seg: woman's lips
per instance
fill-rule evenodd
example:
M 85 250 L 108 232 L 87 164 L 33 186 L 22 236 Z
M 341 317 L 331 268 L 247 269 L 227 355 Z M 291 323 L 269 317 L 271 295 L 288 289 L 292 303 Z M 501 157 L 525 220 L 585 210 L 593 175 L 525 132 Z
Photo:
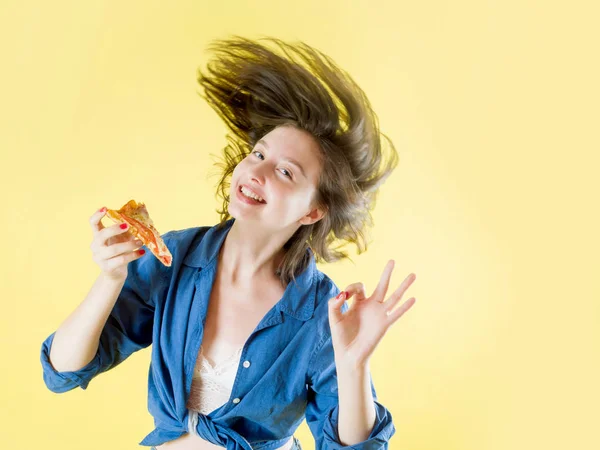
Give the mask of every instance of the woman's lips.
M 236 190 L 236 196 L 243 202 L 252 205 L 262 205 L 266 204 L 253 199 L 246 196 L 241 192 L 241 186 L 240 184 Z
M 246 191 L 249 191 L 256 196 L 260 198 L 261 203 L 267 203 L 266 200 L 262 194 L 262 193 L 250 186 L 243 183 L 239 183 L 238 188 L 239 189 L 245 188 Z

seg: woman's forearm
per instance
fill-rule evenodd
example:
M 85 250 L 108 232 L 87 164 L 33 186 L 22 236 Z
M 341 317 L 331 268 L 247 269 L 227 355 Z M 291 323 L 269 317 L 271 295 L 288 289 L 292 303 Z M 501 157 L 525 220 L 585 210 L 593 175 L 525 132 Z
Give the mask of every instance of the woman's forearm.
M 339 406 L 338 431 L 340 442 L 343 446 L 353 445 L 366 440 L 370 434 L 375 424 L 376 416 L 375 404 L 370 386 L 369 368 L 368 364 L 357 368 L 341 363 L 336 363 L 338 383 Z
M 68 371 L 76 371 L 86 366 L 94 357 L 98 348 L 100 335 L 124 285 L 125 280 L 115 281 L 100 274 L 84 300 L 64 321 L 56 331 L 50 351 L 49 359 L 53 367 L 59 372 Z

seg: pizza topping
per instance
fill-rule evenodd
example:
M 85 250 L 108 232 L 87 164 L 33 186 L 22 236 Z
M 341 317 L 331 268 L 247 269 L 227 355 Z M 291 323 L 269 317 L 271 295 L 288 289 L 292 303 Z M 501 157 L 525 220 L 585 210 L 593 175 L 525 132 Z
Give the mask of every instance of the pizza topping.
M 151 219 L 144 203 L 138 203 L 134 200 L 131 200 L 118 210 L 107 209 L 107 216 L 113 220 L 119 222 L 124 222 L 130 226 L 130 231 L 135 237 L 139 238 L 164 265 L 170 266 L 172 261 L 172 256 L 159 233 L 154 226 L 152 219 Z

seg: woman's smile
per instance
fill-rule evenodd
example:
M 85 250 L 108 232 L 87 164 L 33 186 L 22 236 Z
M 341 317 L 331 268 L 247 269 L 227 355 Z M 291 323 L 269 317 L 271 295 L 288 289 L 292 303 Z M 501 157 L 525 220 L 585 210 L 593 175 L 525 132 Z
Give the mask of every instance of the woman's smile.
M 264 200 L 262 201 L 257 200 L 246 195 L 242 192 L 242 185 L 240 185 L 236 190 L 236 196 L 243 202 L 252 205 L 262 205 L 267 203 Z M 245 186 L 243 190 L 246 190 Z M 250 191 L 245 191 L 248 192 Z

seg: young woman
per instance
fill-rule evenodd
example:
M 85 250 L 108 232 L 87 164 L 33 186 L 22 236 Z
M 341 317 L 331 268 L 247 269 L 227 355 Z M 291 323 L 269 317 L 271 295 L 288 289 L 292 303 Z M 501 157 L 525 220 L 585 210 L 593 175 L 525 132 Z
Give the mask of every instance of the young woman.
M 139 443 L 160 450 L 257 449 L 301 449 L 293 431 L 306 419 L 318 449 L 386 449 L 395 429 L 390 411 L 378 401 L 367 363 L 388 328 L 414 304 L 414 297 L 394 309 L 416 277 L 411 273 L 394 293 L 385 299 L 394 262 L 390 259 L 373 294 L 367 298 L 362 282 L 353 283 L 341 292 L 329 277 L 315 267 L 318 261 L 334 262 L 349 255 L 331 245 L 336 241 L 354 243 L 363 253 L 377 190 L 397 165 L 397 153 L 388 138 L 390 154 L 385 158 L 376 116 L 362 90 L 327 56 L 303 43 L 292 45 L 270 37 L 254 41 L 237 36 L 212 44 L 217 56 L 208 66 L 208 74 L 198 73 L 207 100 L 231 129 L 218 188 L 223 204 L 218 225 L 169 231 L 162 236 L 173 256 L 172 266 L 166 267 L 150 253 L 143 256 L 133 250 L 140 246 L 118 224 L 107 228 L 101 224 L 104 208 L 89 219 L 95 236 L 91 247 L 102 272 L 86 299 L 42 345 L 41 358 L 46 386 L 54 392 L 66 392 L 78 386 L 85 390 L 94 377 L 117 366 L 131 354 L 152 344 L 148 404 L 156 428 Z M 283 52 L 266 46 L 268 40 Z M 345 301 L 354 296 L 352 307 Z

